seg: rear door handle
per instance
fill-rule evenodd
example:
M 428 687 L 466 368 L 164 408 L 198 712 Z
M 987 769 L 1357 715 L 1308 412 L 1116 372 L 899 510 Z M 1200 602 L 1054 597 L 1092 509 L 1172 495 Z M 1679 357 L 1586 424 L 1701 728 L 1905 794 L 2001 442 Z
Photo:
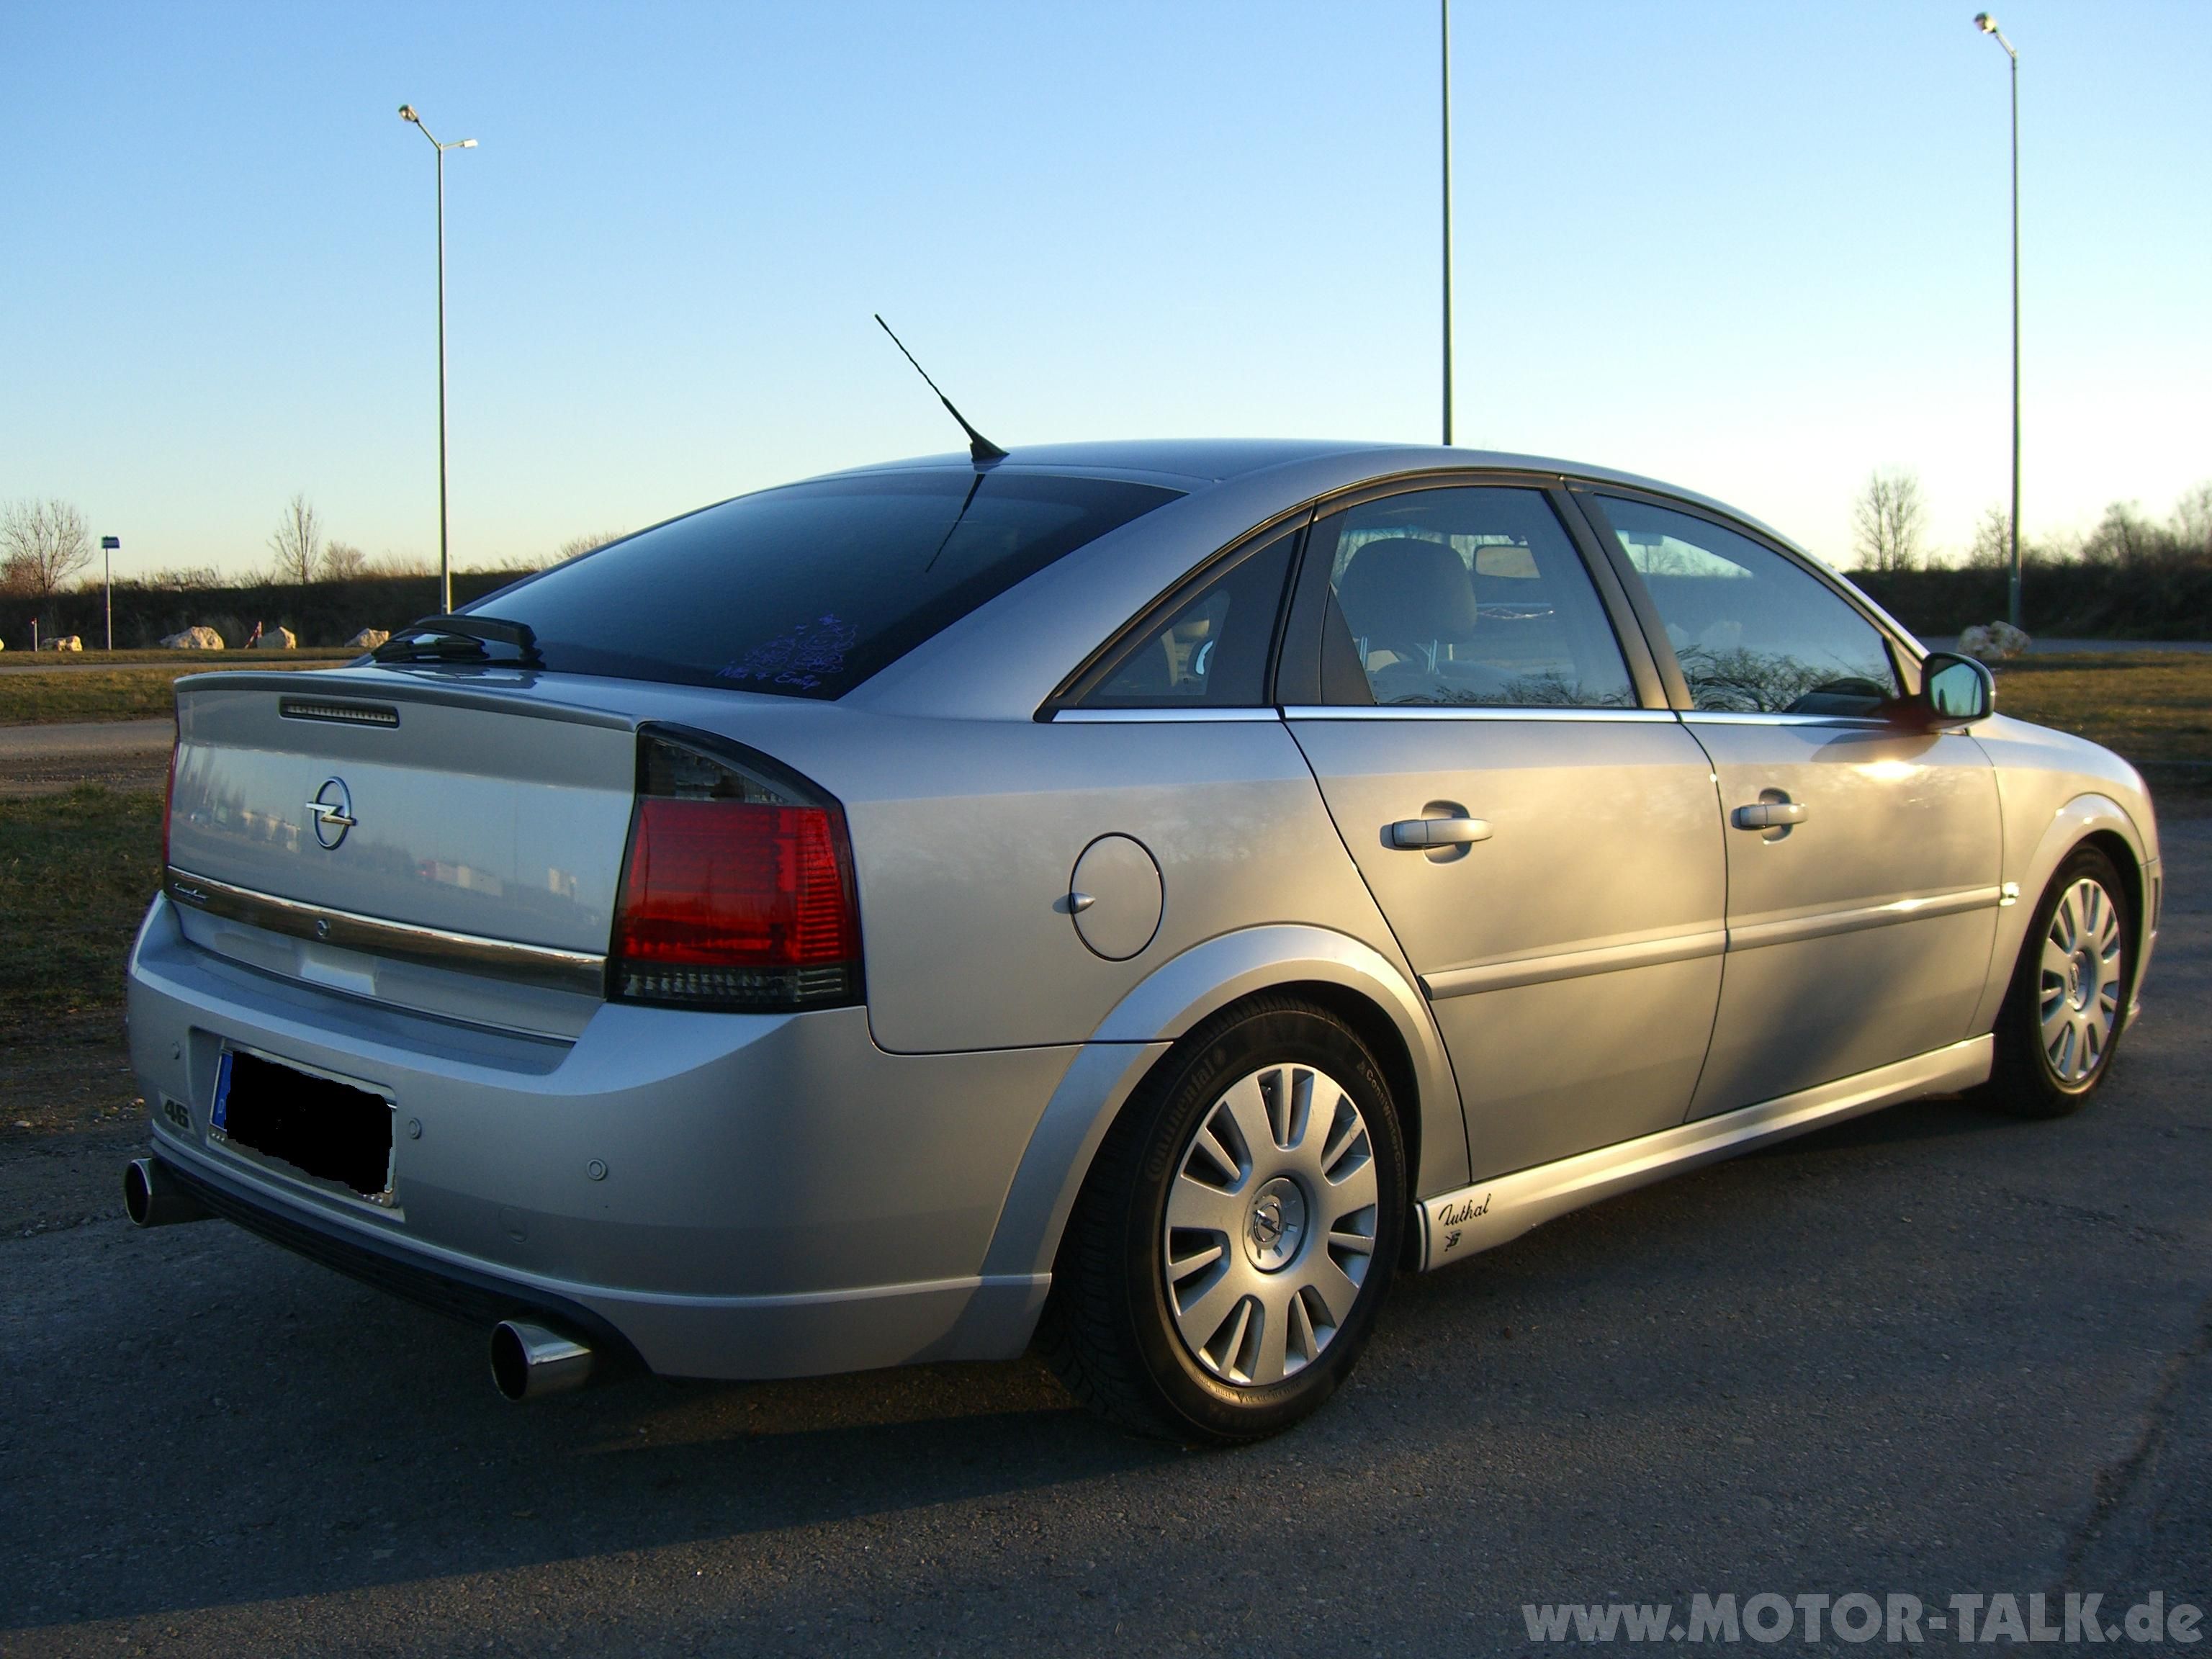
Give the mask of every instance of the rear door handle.
M 1734 810 L 1731 819 L 1735 828 L 1750 830 L 1783 828 L 1803 823 L 1808 815 L 1804 803 L 1784 800 L 1768 800 L 1740 806 Z
M 1490 839 L 1493 831 L 1488 821 L 1469 817 L 1413 818 L 1395 822 L 1389 826 L 1388 839 L 1393 848 L 1412 849 L 1464 845 Z

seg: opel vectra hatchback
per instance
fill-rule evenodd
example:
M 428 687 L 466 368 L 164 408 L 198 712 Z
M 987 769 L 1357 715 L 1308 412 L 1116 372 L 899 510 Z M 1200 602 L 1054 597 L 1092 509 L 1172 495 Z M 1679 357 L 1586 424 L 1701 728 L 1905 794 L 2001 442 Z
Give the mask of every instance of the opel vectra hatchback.
M 325 675 L 214 674 L 180 681 L 165 877 L 130 959 L 131 1037 L 155 1142 L 125 1176 L 132 1213 L 150 1224 L 213 1214 L 491 1329 L 495 1377 L 517 1397 L 637 1366 L 688 1377 L 761 1378 L 1044 1350 L 1076 1394 L 1126 1424 L 1189 1440 L 1253 1437 L 1297 1420 L 1344 1380 L 1395 1273 L 1453 1263 L 1576 1206 L 1703 1161 L 1917 1095 L 1975 1087 L 2029 1115 L 2070 1110 L 2108 1072 L 2154 941 L 2160 879 L 2153 813 L 2138 775 L 2100 747 L 1994 714 L 1987 671 L 1923 649 L 1844 581 L 1769 531 L 1706 500 L 1598 469 L 1463 451 L 1286 442 L 1075 446 L 878 466 L 746 495 L 653 528 L 403 633 L 369 659 Z

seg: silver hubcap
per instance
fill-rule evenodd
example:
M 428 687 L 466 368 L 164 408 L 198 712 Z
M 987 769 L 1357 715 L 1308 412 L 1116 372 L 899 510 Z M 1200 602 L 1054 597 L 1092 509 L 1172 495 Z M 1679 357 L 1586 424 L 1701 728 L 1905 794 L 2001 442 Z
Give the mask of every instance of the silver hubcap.
M 2083 878 L 2065 890 L 2054 912 L 2042 945 L 2039 1010 L 2042 1045 L 2054 1073 L 2062 1083 L 2078 1084 L 2093 1075 L 2105 1059 L 2118 1018 L 2124 948 L 2117 910 L 2107 891 L 2094 879 Z
M 1213 1376 L 1240 1386 L 1279 1382 L 1318 1358 L 1349 1316 L 1373 1259 L 1378 1204 L 1372 1149 L 1365 1119 L 1341 1085 L 1312 1067 L 1287 1066 L 1259 1069 L 1230 1086 L 1204 1117 L 1181 1155 L 1167 1204 L 1164 1231 L 1164 1287 L 1179 1334 L 1194 1359 Z

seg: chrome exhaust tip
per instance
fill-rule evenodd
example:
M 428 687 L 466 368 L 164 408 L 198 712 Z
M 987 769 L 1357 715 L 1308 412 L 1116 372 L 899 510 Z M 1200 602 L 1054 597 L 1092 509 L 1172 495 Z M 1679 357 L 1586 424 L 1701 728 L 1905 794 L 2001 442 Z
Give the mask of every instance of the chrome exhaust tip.
M 592 1379 L 595 1355 L 588 1346 L 557 1331 L 525 1322 L 504 1320 L 495 1328 L 490 1340 L 490 1364 L 493 1380 L 502 1396 L 517 1402 L 581 1388 Z
M 127 1163 L 123 1179 L 125 1208 L 131 1221 L 138 1226 L 148 1228 L 209 1219 L 212 1214 L 153 1157 L 137 1158 Z

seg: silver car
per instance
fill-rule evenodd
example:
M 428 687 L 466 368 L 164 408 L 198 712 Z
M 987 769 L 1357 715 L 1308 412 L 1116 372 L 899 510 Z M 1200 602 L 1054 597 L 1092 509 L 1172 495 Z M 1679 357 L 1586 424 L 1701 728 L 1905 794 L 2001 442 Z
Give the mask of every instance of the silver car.
M 215 1215 L 490 1330 L 495 1379 L 517 1398 L 629 1370 L 750 1379 L 1043 1351 L 1077 1395 L 1123 1424 L 1188 1441 L 1249 1439 L 1297 1421 L 1345 1380 L 1395 1273 L 1455 1263 L 1575 1207 L 1719 1157 L 1931 1091 L 1972 1090 L 2033 1116 L 2073 1110 L 2109 1072 L 2154 941 L 2161 878 L 2153 811 L 2138 775 L 2099 746 L 1995 714 L 1987 670 L 1923 648 L 1845 581 L 1767 529 L 1706 499 L 1607 471 L 1462 450 L 1281 441 L 1079 445 L 874 466 L 743 496 L 659 526 L 404 631 L 362 662 L 323 675 L 218 673 L 180 681 L 162 891 L 130 957 L 130 1034 L 154 1145 L 125 1174 L 131 1214 L 151 1224 Z

